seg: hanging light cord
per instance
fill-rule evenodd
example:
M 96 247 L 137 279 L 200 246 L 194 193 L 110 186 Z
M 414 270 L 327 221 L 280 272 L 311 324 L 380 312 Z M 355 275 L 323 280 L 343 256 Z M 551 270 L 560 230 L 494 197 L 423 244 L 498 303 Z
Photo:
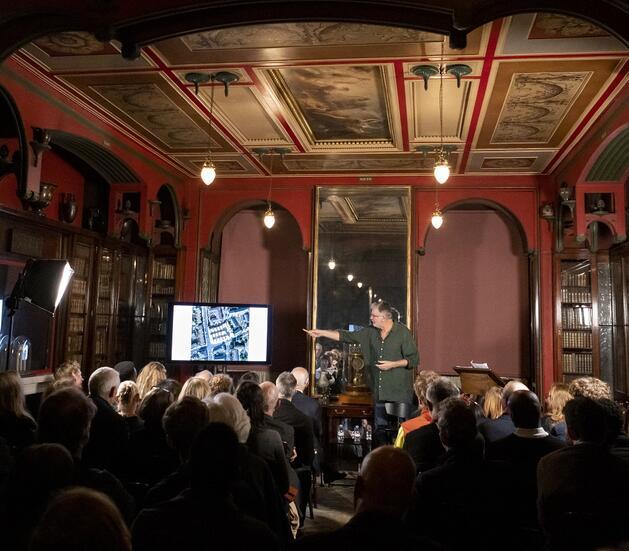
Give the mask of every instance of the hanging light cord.
M 273 151 L 271 151 L 270 154 L 270 177 L 268 193 L 267 198 L 267 202 L 269 209 L 271 205 L 271 194 L 272 190 L 273 174 Z
M 443 61 L 444 52 L 443 45 L 443 41 L 442 39 L 441 48 L 441 57 L 439 69 L 440 77 L 439 100 L 440 129 L 440 152 L 443 156 L 443 70 L 444 72 Z
M 212 139 L 211 135 L 212 129 L 212 122 L 213 118 L 214 102 L 215 89 L 214 82 L 214 77 L 212 74 L 210 77 L 211 87 L 210 110 L 208 122 L 209 122 L 208 143 L 208 159 L 212 160 L 211 159 L 211 147 Z

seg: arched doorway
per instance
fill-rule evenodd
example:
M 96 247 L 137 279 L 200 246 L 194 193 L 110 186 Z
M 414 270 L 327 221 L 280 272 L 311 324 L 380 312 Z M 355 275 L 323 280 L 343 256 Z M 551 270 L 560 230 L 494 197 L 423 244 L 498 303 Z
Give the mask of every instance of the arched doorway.
M 418 312 L 419 338 L 422 368 L 447 373 L 456 365 L 469 365 L 470 361 L 485 362 L 501 376 L 529 379 L 534 377 L 531 368 L 531 352 L 529 281 L 529 263 L 523 238 L 514 217 L 486 202 L 464 202 L 447 209 L 444 225 L 437 231 L 432 229 L 427 236 L 426 251 L 419 264 Z

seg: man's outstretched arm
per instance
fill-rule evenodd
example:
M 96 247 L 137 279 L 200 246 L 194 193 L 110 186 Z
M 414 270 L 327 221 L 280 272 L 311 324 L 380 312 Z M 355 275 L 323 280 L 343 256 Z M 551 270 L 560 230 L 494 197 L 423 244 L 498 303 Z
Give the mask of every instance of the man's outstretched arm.
M 338 331 L 334 330 L 309 329 L 303 329 L 308 335 L 314 338 L 319 338 L 321 337 L 328 338 L 335 341 L 340 341 L 340 335 Z

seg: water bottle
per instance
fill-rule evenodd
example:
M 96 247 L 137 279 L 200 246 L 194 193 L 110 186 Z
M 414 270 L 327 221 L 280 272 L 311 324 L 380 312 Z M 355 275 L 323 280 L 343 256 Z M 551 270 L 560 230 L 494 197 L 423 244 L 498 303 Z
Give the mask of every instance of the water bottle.
M 367 441 L 371 441 L 372 439 L 372 429 L 371 425 L 367 425 L 365 432 L 365 438 Z
M 340 424 L 337 433 L 337 441 L 338 443 L 342 443 L 344 442 L 345 432 L 342 424 Z

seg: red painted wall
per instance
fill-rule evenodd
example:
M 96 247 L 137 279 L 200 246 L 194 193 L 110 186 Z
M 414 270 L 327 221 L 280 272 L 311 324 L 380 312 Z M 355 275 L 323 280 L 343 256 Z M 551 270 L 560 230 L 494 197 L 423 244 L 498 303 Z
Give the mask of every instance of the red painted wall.
M 454 365 L 469 365 L 470 360 L 487 362 L 501 377 L 529 377 L 528 259 L 523 250 L 522 239 L 512 221 L 494 211 L 450 211 L 445 214 L 443 226 L 438 230 L 430 230 L 426 243 L 426 253 L 419 262 L 419 288 L 417 294 L 421 316 L 418 321 L 421 367 L 451 374 Z
M 306 254 L 302 249 L 301 235 L 295 219 L 286 210 L 276 209 L 276 225 L 270 231 L 263 227 L 261 211 L 243 210 L 237 213 L 228 221 L 223 229 L 221 263 L 218 296 L 220 302 L 271 304 L 273 309 L 272 340 L 272 373 L 276 375 L 285 370 L 289 370 L 298 365 L 306 365 L 306 337 L 302 330 L 306 325 L 308 267 Z

